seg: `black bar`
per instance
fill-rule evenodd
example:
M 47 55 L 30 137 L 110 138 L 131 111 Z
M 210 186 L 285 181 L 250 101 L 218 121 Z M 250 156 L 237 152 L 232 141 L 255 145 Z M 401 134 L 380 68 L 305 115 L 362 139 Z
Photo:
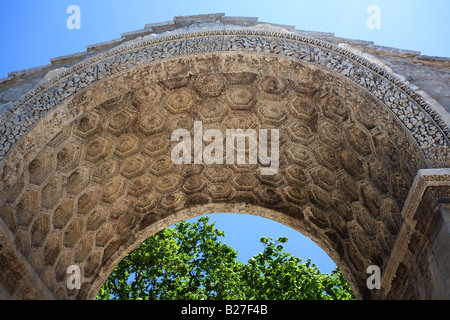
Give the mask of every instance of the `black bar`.
M 29 312 L 34 315 L 40 313 L 48 315 L 53 314 L 57 317 L 98 315 L 103 317 L 108 316 L 127 316 L 122 320 L 129 320 L 133 317 L 141 316 L 147 319 L 160 318 L 162 315 L 164 319 L 286 319 L 322 319 L 326 317 L 346 316 L 351 315 L 360 317 L 377 316 L 386 317 L 387 314 L 392 315 L 398 311 L 404 316 L 408 313 L 414 314 L 425 310 L 432 305 L 433 310 L 438 310 L 439 307 L 448 307 L 448 301 L 259 301 L 157 301 L 13 301 L 0 301 L 0 306 L 5 313 L 9 309 L 16 312 L 20 310 L 20 315 Z

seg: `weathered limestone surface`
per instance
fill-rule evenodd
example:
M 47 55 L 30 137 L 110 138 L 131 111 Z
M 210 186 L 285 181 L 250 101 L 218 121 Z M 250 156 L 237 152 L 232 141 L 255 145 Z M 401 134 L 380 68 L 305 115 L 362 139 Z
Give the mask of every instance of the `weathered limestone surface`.
M 18 71 L 12 71 L 7 78 L 0 79 L 0 103 L 4 104 L 15 101 L 39 83 L 51 70 L 63 67 L 67 68 L 94 55 L 108 50 L 114 47 L 145 36 L 156 37 L 171 34 L 216 29 L 248 28 L 278 30 L 316 38 L 336 45 L 347 44 L 372 56 L 390 68 L 397 74 L 403 76 L 408 81 L 427 93 L 441 104 L 446 110 L 450 112 L 450 57 L 438 57 L 422 56 L 420 52 L 380 46 L 376 46 L 373 42 L 335 37 L 333 33 L 298 30 L 293 26 L 285 26 L 261 22 L 255 17 L 229 17 L 222 14 L 212 14 L 197 16 L 175 17 L 173 21 L 149 24 L 144 29 L 121 34 L 121 38 L 97 44 L 87 45 L 87 51 L 51 59 L 51 64 L 40 67 Z
M 448 204 L 450 199 L 449 174 L 449 169 L 423 169 L 418 172 L 402 210 L 402 217 L 404 221 L 395 245 L 392 251 L 388 266 L 384 274 L 383 284 L 388 299 L 448 299 L 450 290 L 450 281 L 449 254 L 450 246 L 448 216 Z
M 146 25 L 144 29 L 125 33 L 119 39 L 88 46 L 86 52 L 52 59 L 50 65 L 11 73 L 0 84 L 0 299 L 91 299 L 117 263 L 140 242 L 161 229 L 186 218 L 214 212 L 234 212 L 260 215 L 283 223 L 309 236 L 324 249 L 343 271 L 360 299 L 448 298 L 448 206 L 449 126 L 449 59 L 426 57 L 414 52 L 377 46 L 369 42 L 337 38 L 333 34 L 301 31 L 294 27 L 261 23 L 259 19 L 212 14 L 208 15 L 177 17 L 172 21 Z M 259 164 L 237 165 L 174 164 L 170 156 L 172 131 L 181 127 L 192 132 L 194 121 L 202 121 L 204 129 L 280 129 L 280 169 L 274 176 L 261 176 Z M 384 272 L 382 290 L 368 290 L 366 268 L 375 264 Z M 68 290 L 66 268 L 74 264 L 82 269 L 82 290 Z

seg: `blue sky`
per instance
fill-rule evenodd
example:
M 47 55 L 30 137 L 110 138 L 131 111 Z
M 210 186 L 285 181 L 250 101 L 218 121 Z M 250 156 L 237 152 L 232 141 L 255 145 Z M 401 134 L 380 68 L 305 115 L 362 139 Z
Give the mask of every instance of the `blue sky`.
M 121 33 L 141 29 L 148 23 L 172 20 L 173 16 L 222 12 L 230 16 L 247 16 L 258 17 L 260 21 L 293 25 L 303 30 L 331 32 L 340 37 L 372 41 L 376 44 L 419 51 L 426 55 L 450 57 L 450 42 L 448 41 L 450 0 L 316 0 L 312 1 L 296 0 L 167 0 L 54 0 L 44 1 L 20 0 L 10 1 L 2 0 L 0 4 L 0 33 L 2 48 L 0 52 L 0 77 L 6 77 L 8 72 L 48 64 L 51 58 L 83 51 L 87 45 L 119 38 Z M 70 30 L 65 26 L 68 15 L 65 10 L 73 3 L 81 8 L 81 30 Z M 381 29 L 367 29 L 366 22 L 369 16 L 366 11 L 371 4 L 380 7 Z
M 314 31 L 331 32 L 339 37 L 371 41 L 378 45 L 388 46 L 418 51 L 425 55 L 450 57 L 450 42 L 448 38 L 450 27 L 448 15 L 450 11 L 450 1 L 444 0 L 308 0 L 279 0 L 273 1 L 251 0 L 202 0 L 160 1 L 77 0 L 32 1 L 21 0 L 9 1 L 3 0 L 0 4 L 0 38 L 2 46 L 0 53 L 0 78 L 6 77 L 9 72 L 49 64 L 51 58 L 84 51 L 87 45 L 119 38 L 121 33 L 142 29 L 145 24 L 170 20 L 175 16 L 214 13 L 222 12 L 229 16 L 259 17 L 259 21 L 295 25 L 298 29 Z M 322 250 L 298 232 L 270 220 L 247 215 L 226 214 L 215 214 L 210 217 L 226 235 L 225 241 L 239 252 L 239 257 L 243 262 L 263 249 L 259 241 L 260 236 L 274 237 L 287 236 L 290 240 L 285 246 L 288 251 L 305 259 L 312 258 L 322 272 L 331 272 L 335 265 Z M 71 5 L 78 5 L 81 10 L 81 29 L 69 30 L 66 26 L 66 21 L 69 16 L 65 10 Z M 368 29 L 366 21 L 372 15 L 366 11 L 373 4 L 380 9 L 380 29 Z

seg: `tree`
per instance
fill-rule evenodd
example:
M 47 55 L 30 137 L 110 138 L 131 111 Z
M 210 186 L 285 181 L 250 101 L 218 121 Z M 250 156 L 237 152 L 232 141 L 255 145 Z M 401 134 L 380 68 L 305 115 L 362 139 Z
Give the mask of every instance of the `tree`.
M 321 273 L 317 266 L 308 259 L 304 264 L 302 259 L 285 252 L 282 244 L 287 242 L 289 238 L 281 237 L 274 242 L 272 238 L 263 237 L 259 240 L 264 244 L 265 248 L 263 252 L 258 254 L 251 258 L 241 271 L 242 281 L 246 299 L 293 300 L 327 300 L 331 299 L 342 300 L 355 299 L 354 295 L 351 289 L 340 270 L 336 268 L 330 275 Z
M 238 262 L 236 250 L 219 241 L 225 234 L 210 223 L 208 217 L 202 217 L 195 222 L 180 222 L 172 228 L 167 228 L 149 238 L 131 252 L 118 264 L 100 290 L 97 299 L 138 300 L 142 299 L 197 300 L 203 299 L 218 300 L 238 299 L 242 300 L 263 299 L 355 299 L 351 289 L 341 272 L 336 268 L 330 275 L 321 273 L 309 258 L 304 264 L 300 258 L 285 252 L 282 244 L 289 240 L 284 236 L 275 240 L 264 237 L 260 239 L 264 246 L 264 251 L 254 256 L 245 264 Z

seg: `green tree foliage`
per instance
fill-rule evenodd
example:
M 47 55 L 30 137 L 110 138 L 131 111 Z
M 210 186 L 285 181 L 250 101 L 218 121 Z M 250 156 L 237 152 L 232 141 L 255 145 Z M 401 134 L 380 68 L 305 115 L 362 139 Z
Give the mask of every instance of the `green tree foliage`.
M 183 300 L 197 300 L 204 299 L 219 300 L 238 299 L 242 300 L 263 299 L 275 300 L 280 299 L 298 300 L 307 299 L 321 300 L 328 299 L 354 299 L 354 294 L 341 272 L 337 268 L 330 275 L 321 273 L 309 259 L 303 264 L 303 260 L 284 251 L 283 243 L 289 241 L 285 236 L 275 240 L 264 237 L 260 239 L 264 247 L 264 251 L 254 256 L 245 264 L 237 261 L 237 252 L 217 239 L 226 235 L 210 223 L 208 217 L 202 217 L 195 222 L 180 222 L 173 228 L 167 228 L 149 238 L 128 255 L 118 264 L 100 290 L 97 299 L 138 300 L 154 299 Z

